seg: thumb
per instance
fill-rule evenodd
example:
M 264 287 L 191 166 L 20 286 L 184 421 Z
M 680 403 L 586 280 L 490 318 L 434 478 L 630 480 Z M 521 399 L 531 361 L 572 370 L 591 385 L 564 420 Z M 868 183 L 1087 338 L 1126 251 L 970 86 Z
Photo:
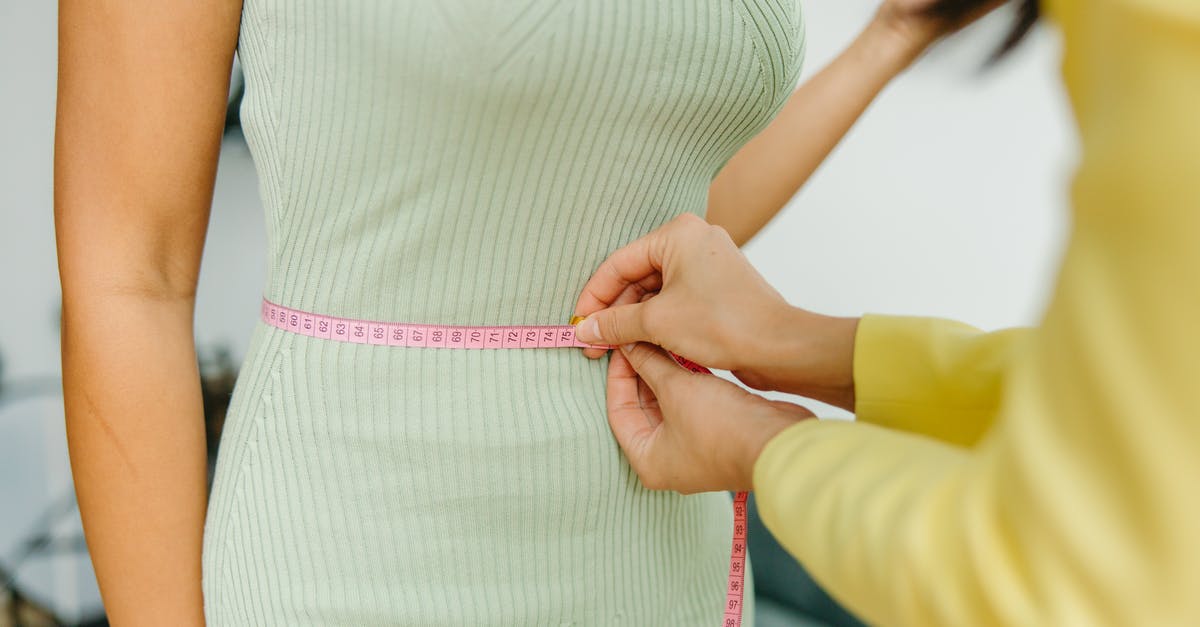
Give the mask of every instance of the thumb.
M 593 313 L 576 325 L 576 336 L 580 341 L 591 344 L 621 345 L 636 342 L 653 340 L 646 331 L 643 321 L 647 302 L 615 306 Z
M 620 350 L 633 368 L 661 400 L 664 388 L 670 386 L 674 378 L 687 374 L 678 363 L 657 346 L 646 343 L 623 344 Z

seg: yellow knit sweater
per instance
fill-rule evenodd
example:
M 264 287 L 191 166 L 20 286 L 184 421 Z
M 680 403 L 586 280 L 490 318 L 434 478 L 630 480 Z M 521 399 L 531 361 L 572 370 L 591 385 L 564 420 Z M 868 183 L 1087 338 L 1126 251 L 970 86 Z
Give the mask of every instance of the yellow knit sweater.
M 1037 328 L 988 333 L 944 320 L 871 315 L 863 318 L 857 336 L 854 362 L 858 423 L 806 420 L 770 440 L 755 468 L 755 490 L 765 523 L 832 593 L 870 623 L 885 625 L 1190 625 L 1200 625 L 1200 0 L 1058 0 L 1045 7 L 1064 34 L 1063 74 L 1082 138 L 1083 157 L 1072 188 L 1073 230 L 1049 308 Z

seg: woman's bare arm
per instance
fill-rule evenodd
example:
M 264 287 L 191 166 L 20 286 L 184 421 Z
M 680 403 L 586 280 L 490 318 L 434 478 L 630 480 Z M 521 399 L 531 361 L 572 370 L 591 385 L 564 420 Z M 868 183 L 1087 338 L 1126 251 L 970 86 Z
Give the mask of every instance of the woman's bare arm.
M 62 354 L 67 433 L 72 470 L 87 541 L 110 622 L 121 627 L 204 625 L 200 563 L 206 487 L 205 435 L 192 325 L 195 290 L 212 197 L 233 56 L 240 24 L 241 0 L 136 2 L 125 0 L 61 0 L 59 8 L 59 57 L 54 166 L 54 212 L 63 303 Z
M 883 88 L 914 56 L 888 34 L 875 28 L 873 24 L 833 61 L 794 92 L 775 119 L 735 154 L 710 185 L 707 220 L 726 229 L 736 244 L 743 245 L 775 216 L 810 177 Z
M 738 246 L 748 241 L 779 212 L 812 175 L 884 87 L 940 36 L 977 19 L 1001 4 L 1004 0 L 996 0 L 969 14 L 962 22 L 950 24 L 924 13 L 932 0 L 884 0 L 875 17 L 845 51 L 793 93 L 774 120 L 735 154 L 710 184 L 707 219 L 710 223 L 723 227 Z

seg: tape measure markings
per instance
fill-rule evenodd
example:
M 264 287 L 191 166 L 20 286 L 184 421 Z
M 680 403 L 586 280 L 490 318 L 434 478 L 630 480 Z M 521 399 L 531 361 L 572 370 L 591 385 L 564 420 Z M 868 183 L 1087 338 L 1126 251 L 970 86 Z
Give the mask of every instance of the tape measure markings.
M 572 348 L 614 348 L 607 345 L 593 345 L 578 340 L 572 325 L 496 326 L 443 325 L 373 321 L 320 315 L 278 305 L 264 298 L 262 304 L 262 319 L 267 323 L 278 328 L 316 338 L 363 344 L 424 348 L 477 349 Z

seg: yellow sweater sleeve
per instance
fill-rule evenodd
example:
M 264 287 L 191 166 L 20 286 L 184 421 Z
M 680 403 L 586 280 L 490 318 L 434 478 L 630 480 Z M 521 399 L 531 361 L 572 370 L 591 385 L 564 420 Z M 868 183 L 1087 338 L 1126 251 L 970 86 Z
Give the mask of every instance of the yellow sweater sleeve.
M 1052 0 L 1047 7 L 1064 34 L 1063 74 L 1079 126 L 1084 152 L 1072 189 L 1073 228 L 1053 296 L 1041 323 L 1011 349 L 992 427 L 970 448 L 871 424 L 811 420 L 790 427 L 768 443 L 755 466 L 757 501 L 765 524 L 820 582 L 868 622 L 881 625 L 1200 625 L 1200 125 L 1200 2 L 1189 0 Z M 905 406 L 885 403 L 872 409 L 874 422 L 944 436 L 938 422 L 952 404 L 932 401 Z M 917 394 L 960 394 L 933 370 L 922 374 L 891 370 L 899 382 L 915 376 Z
M 930 436 L 948 443 L 973 446 L 991 425 L 999 405 L 1005 370 L 1021 341 L 1027 334 L 1028 329 L 1011 329 L 987 333 L 966 324 L 943 319 L 900 316 L 866 315 L 860 320 L 855 338 L 854 375 L 856 398 L 855 413 L 859 421 Z

